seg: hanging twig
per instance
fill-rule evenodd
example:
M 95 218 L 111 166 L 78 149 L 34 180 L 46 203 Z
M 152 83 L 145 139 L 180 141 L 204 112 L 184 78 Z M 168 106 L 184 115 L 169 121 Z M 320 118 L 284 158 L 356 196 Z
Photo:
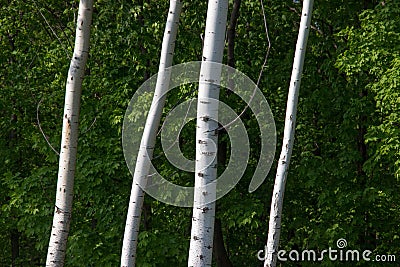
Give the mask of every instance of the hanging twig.
M 39 129 L 45 140 L 49 146 L 58 156 L 60 155 L 58 151 L 53 147 L 45 134 L 41 126 L 40 120 L 39 117 L 39 113 L 40 105 L 42 102 L 44 98 L 41 98 L 37 106 L 36 113 L 36 118 Z
M 264 59 L 263 65 L 261 67 L 257 81 L 256 86 L 249 101 L 246 106 L 241 112 L 235 119 L 224 126 L 221 126 L 214 130 L 218 132 L 222 130 L 227 129 L 243 116 L 243 115 L 246 111 L 251 103 L 256 93 L 258 87 L 261 81 L 261 79 L 269 57 L 271 47 L 271 43 L 269 35 L 268 25 L 267 24 L 263 0 L 260 0 L 261 5 L 264 24 L 265 30 L 268 46 Z
M 44 97 L 43 99 L 42 97 L 38 103 L 36 110 L 36 118 L 39 129 L 45 140 L 51 149 L 59 156 L 59 152 L 52 146 L 47 136 L 44 132 L 41 126 L 40 118 L 39 116 L 40 106 L 43 101 Z M 96 123 L 97 117 L 95 117 L 93 121 L 90 125 L 81 135 L 83 135 L 87 133 L 94 125 Z
M 80 135 L 82 135 L 86 134 L 93 126 L 96 122 L 97 118 L 96 116 L 93 121 L 89 127 Z

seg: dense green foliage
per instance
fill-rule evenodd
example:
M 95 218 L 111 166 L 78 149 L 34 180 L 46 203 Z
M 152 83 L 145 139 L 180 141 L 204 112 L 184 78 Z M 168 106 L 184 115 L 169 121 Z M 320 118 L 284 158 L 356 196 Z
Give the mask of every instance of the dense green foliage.
M 309 40 L 300 96 L 295 146 L 285 194 L 281 249 L 325 249 L 336 246 L 336 239 L 345 238 L 349 249 L 371 250 L 376 254 L 394 254 L 400 262 L 400 22 L 400 5 L 398 1 L 315 0 L 312 27 Z M 0 266 L 44 266 L 51 225 L 57 176 L 58 157 L 42 136 L 41 128 L 54 148 L 59 149 L 65 81 L 73 46 L 77 1 L 1 0 L 0 15 L 0 115 L 0 156 L 3 160 L 0 169 Z M 121 143 L 121 131 L 124 112 L 136 89 L 157 70 L 168 1 L 109 1 L 99 0 L 95 2 L 89 61 L 83 87 L 80 132 L 73 214 L 66 261 L 66 266 L 118 266 L 132 178 L 124 161 Z M 258 126 L 249 111 L 243 117 L 252 145 L 252 154 L 245 176 L 229 194 L 217 202 L 217 217 L 221 219 L 223 233 L 228 254 L 234 266 L 260 266 L 256 253 L 263 248 L 267 237 L 269 208 L 276 163 L 265 182 L 256 192 L 249 194 L 247 190 L 259 153 Z M 268 100 L 275 117 L 278 136 L 278 151 L 282 136 L 286 99 L 299 21 L 301 5 L 289 1 L 265 0 L 266 13 L 272 47 L 260 87 Z M 190 233 L 191 209 L 168 206 L 146 197 L 138 251 L 137 266 L 186 266 Z M 259 1 L 242 0 L 238 22 L 235 48 L 236 68 L 256 81 L 267 49 L 265 30 Z M 204 30 L 207 1 L 185 2 L 176 47 L 175 64 L 201 59 L 201 35 Z M 192 184 L 193 173 L 177 172 L 163 156 L 153 161 L 163 175 L 180 184 Z M 183 131 L 180 142 L 184 154 L 193 157 L 194 141 L 194 124 L 189 124 Z M 187 87 L 168 96 L 166 111 L 191 93 Z M 222 93 L 222 98 L 239 113 L 245 105 L 233 95 Z M 326 267 L 345 263 L 325 261 Z M 36 118 L 38 106 L 40 126 Z M 162 150 L 157 146 L 156 154 Z

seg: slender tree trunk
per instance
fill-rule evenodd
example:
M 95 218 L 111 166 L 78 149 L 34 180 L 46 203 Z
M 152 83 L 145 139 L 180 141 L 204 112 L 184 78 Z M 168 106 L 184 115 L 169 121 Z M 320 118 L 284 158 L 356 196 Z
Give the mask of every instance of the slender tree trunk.
M 214 226 L 214 231 L 213 250 L 215 262 L 217 267 L 231 267 L 233 266 L 229 258 L 227 250 L 225 246 L 221 220 L 216 216 Z M 217 157 L 218 165 L 218 174 L 225 169 L 227 158 L 227 145 L 228 145 L 226 140 L 218 140 L 218 153 Z M 221 133 L 226 134 L 228 133 L 224 130 L 218 132 L 219 136 L 221 136 Z M 218 213 L 218 201 L 216 207 L 216 213 Z
M 217 218 L 215 220 L 214 243 L 214 245 L 213 250 L 214 250 L 216 266 L 219 267 L 233 267 L 233 266 L 230 260 L 226 249 L 224 243 L 221 221 L 221 220 Z
M 90 35 L 90 27 L 92 18 L 93 0 L 81 0 L 79 5 L 74 52 L 72 57 L 67 79 L 62 134 L 57 187 L 55 209 L 52 230 L 48 250 L 46 266 L 63 266 L 65 258 L 67 242 L 71 217 L 76 159 L 77 149 L 78 131 L 81 91 L 85 67 L 88 58 Z
M 239 11 L 240 9 L 241 0 L 234 0 L 232 10 L 230 15 L 230 19 L 227 31 L 227 65 L 233 68 L 235 68 L 235 57 L 234 53 L 236 34 L 236 27 L 237 23 L 240 13 Z M 235 85 L 233 77 L 231 77 L 235 75 L 230 70 L 228 73 L 228 85 L 231 90 L 235 89 Z M 229 90 L 225 92 L 227 93 L 225 94 L 230 95 L 231 91 Z
M 298 38 L 296 48 L 292 72 L 288 97 L 285 124 L 284 134 L 281 154 L 279 159 L 272 199 L 271 206 L 269 224 L 269 230 L 267 244 L 266 259 L 264 263 L 264 267 L 275 267 L 277 262 L 277 256 L 280 234 L 284 192 L 293 145 L 296 119 L 297 105 L 305 54 L 311 19 L 313 0 L 304 0 Z
M 17 229 L 12 229 L 10 234 L 11 244 L 11 257 L 12 267 L 18 266 L 17 265 L 17 260 L 19 256 L 20 248 L 20 234 Z
M 227 65 L 233 68 L 235 68 L 235 64 L 234 49 L 235 45 L 236 29 L 237 21 L 239 17 L 239 12 L 240 8 L 241 0 L 235 0 L 233 4 L 233 6 L 230 17 L 230 20 L 227 32 L 227 44 L 228 48 L 227 53 Z
M 148 115 L 143 134 L 135 168 L 128 211 L 125 228 L 121 258 L 121 266 L 135 266 L 136 258 L 136 253 L 141 214 L 144 198 L 144 191 L 140 187 L 136 181 L 143 181 L 139 184 L 145 184 L 149 172 L 150 164 L 150 160 L 153 154 L 156 137 L 165 100 L 164 92 L 169 88 L 169 79 L 166 79 L 164 70 L 172 65 L 176 37 L 178 28 L 179 20 L 182 4 L 182 0 L 171 0 L 163 39 L 158 76 L 154 95 L 150 111 Z
M 203 52 L 203 60 L 200 72 L 200 78 L 198 98 L 196 140 L 195 188 L 191 235 L 188 266 L 211 266 L 212 257 L 215 211 L 215 202 L 209 203 L 206 202 L 210 197 L 215 199 L 215 187 L 209 191 L 201 190 L 201 187 L 215 180 L 217 173 L 217 135 L 215 130 L 218 128 L 218 110 L 219 86 L 214 85 L 211 80 L 217 81 L 220 79 L 221 69 L 215 66 L 211 67 L 207 62 L 222 62 L 225 39 L 225 35 L 228 5 L 228 0 L 209 0 L 208 7 Z

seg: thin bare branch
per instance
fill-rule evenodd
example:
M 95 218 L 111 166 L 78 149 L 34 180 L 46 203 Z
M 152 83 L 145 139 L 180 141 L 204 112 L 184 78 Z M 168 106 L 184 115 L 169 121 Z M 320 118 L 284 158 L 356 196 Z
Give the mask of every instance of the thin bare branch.
M 44 20 L 47 25 L 50 29 L 51 31 L 57 39 L 61 45 L 64 50 L 66 54 L 67 58 L 69 58 L 69 53 L 67 49 L 65 47 L 61 40 L 56 33 L 49 23 L 44 15 L 41 11 L 36 2 L 37 1 L 31 0 L 33 1 L 35 5 L 37 10 L 41 16 Z
M 52 146 L 44 132 L 41 126 L 40 120 L 39 117 L 40 104 L 41 104 L 44 98 L 42 98 L 39 102 L 37 106 L 36 112 L 36 116 L 37 122 L 39 129 L 45 140 L 49 146 L 58 156 L 60 155 L 58 151 Z
M 86 134 L 93 126 L 96 122 L 97 118 L 96 116 L 93 121 L 89 127 L 82 133 L 82 135 Z
M 263 65 L 261 67 L 257 81 L 256 86 L 249 101 L 246 106 L 238 116 L 232 121 L 227 124 L 227 125 L 219 127 L 215 130 L 213 131 L 220 131 L 224 129 L 226 130 L 227 129 L 243 116 L 243 115 L 246 111 L 251 103 L 256 93 L 258 87 L 261 81 L 261 79 L 263 75 L 264 69 L 266 68 L 268 59 L 269 57 L 271 46 L 271 42 L 270 40 L 268 27 L 266 18 L 264 5 L 263 0 L 260 0 L 262 10 L 262 14 L 264 23 L 265 30 L 268 46 L 264 59 Z

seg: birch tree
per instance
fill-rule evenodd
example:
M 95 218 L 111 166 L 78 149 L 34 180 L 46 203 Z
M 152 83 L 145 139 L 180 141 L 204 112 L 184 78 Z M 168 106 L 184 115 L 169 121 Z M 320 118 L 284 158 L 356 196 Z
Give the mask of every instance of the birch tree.
M 218 128 L 218 108 L 219 88 L 212 82 L 220 80 L 221 70 L 214 66 L 212 67 L 206 62 L 222 62 L 225 38 L 228 4 L 228 0 L 209 0 L 208 7 L 205 32 L 202 62 L 200 73 L 197 110 L 196 149 L 195 176 L 195 183 L 194 202 L 188 266 L 211 266 L 215 215 L 215 202 L 207 203 L 207 199 L 214 199 L 216 187 L 211 187 L 207 191 L 202 188 L 216 179 L 217 171 L 217 135 L 215 130 Z
M 313 0 L 304 0 L 298 37 L 293 65 L 287 103 L 284 133 L 282 148 L 278 164 L 271 204 L 268 237 L 266 251 L 266 258 L 264 264 L 265 267 L 275 267 L 277 262 L 277 255 L 280 235 L 283 200 L 289 165 L 293 147 L 296 119 L 297 106 L 302 73 L 311 19 Z
M 152 157 L 158 129 L 165 101 L 165 93 L 168 89 L 169 85 L 169 80 L 168 73 L 164 70 L 171 66 L 174 52 L 175 44 L 182 4 L 182 0 L 171 0 L 165 29 L 164 33 L 160 58 L 159 69 L 154 96 L 146 122 L 138 154 L 134 174 L 125 229 L 121 258 L 121 266 L 135 266 L 136 258 L 136 253 L 141 214 L 144 198 L 144 191 L 138 184 L 145 185 L 148 177 L 150 166 L 150 161 Z
M 73 190 L 77 150 L 78 132 L 81 90 L 85 70 L 85 66 L 88 58 L 90 35 L 90 27 L 92 18 L 93 6 L 93 0 L 81 0 L 79 6 L 75 42 L 74 50 L 69 69 L 67 78 L 61 142 L 56 198 L 54 215 L 46 263 L 46 266 L 63 266 L 64 262 L 71 218 L 73 195 Z

